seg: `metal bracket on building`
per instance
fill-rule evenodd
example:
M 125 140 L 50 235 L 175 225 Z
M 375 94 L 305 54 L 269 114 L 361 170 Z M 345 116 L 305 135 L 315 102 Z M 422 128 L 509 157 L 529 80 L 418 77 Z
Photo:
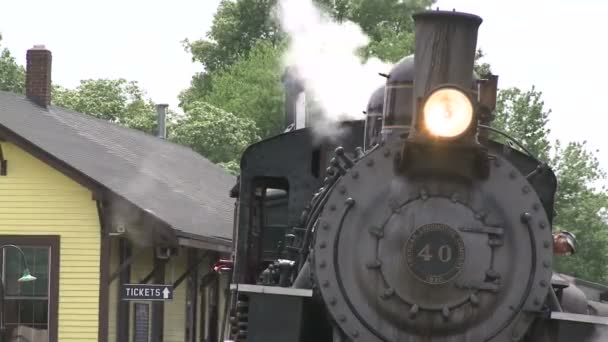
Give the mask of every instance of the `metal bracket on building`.
M 142 284 L 146 284 L 150 282 L 154 277 L 159 269 L 167 265 L 170 259 L 158 258 L 156 258 L 155 261 L 153 269 L 138 283 Z
M 173 284 L 173 289 L 175 289 L 193 272 L 204 260 L 209 254 L 209 252 L 204 252 L 206 253 L 203 253 L 201 257 L 200 257 L 192 264 L 190 266 Z
M 210 285 L 217 279 L 218 279 L 219 275 L 217 272 L 211 271 L 209 272 L 203 276 L 202 276 L 200 284 L 200 289 L 203 289 Z
M 155 265 L 148 275 L 147 275 L 138 283 L 142 284 L 146 284 L 150 282 L 154 276 L 156 272 L 159 268 L 160 263 L 156 265 Z M 163 259 L 158 259 L 162 262 L 167 262 Z
M 108 280 L 108 284 L 113 283 L 111 282 L 115 279 L 124 271 L 130 266 L 132 265 L 135 260 L 135 258 L 142 254 L 143 250 L 138 253 L 133 255 L 132 255 L 123 262 L 116 271 L 111 274 Z
M 7 160 L 4 159 L 3 150 L 2 151 L 2 146 L 0 143 L 0 176 L 6 176 L 7 174 Z

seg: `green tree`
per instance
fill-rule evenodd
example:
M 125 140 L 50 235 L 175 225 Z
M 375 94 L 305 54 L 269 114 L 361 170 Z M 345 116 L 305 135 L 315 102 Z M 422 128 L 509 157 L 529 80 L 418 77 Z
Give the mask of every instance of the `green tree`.
M 258 139 L 255 123 L 251 119 L 237 117 L 206 103 L 194 101 L 189 103 L 188 110 L 184 116 L 179 116 L 170 110 L 167 116 L 167 139 L 190 147 L 212 161 L 218 163 L 230 172 L 235 173 L 239 169 L 238 160 L 240 154 L 246 146 Z M 53 86 L 53 104 L 71 110 L 89 115 L 150 134 L 156 134 L 157 130 L 156 110 L 153 102 L 146 98 L 146 94 L 137 82 L 130 82 L 124 79 L 91 79 L 81 81 L 78 87 L 71 89 L 56 85 Z M 0 54 L 0 90 L 24 94 L 25 80 L 25 69 L 17 63 L 6 47 Z M 220 85 L 230 81 L 230 77 L 226 75 L 226 80 L 220 77 Z M 215 99 L 220 102 L 219 96 Z
M 586 147 L 586 143 L 574 142 L 562 147 L 560 143 L 556 144 L 555 153 L 552 163 L 555 169 L 558 180 L 558 191 L 555 204 L 556 218 L 555 223 L 556 229 L 562 229 L 570 231 L 576 234 L 579 246 L 576 255 L 565 257 L 558 257 L 556 261 L 557 269 L 562 272 L 597 282 L 608 283 L 608 217 L 604 214 L 608 204 L 608 196 L 604 190 L 600 191 L 591 187 L 593 183 L 605 177 L 605 172 L 599 168 L 599 163 L 597 159 Z
M 259 139 L 255 122 L 246 118 L 241 118 L 203 101 L 197 101 L 189 105 L 183 117 L 179 117 L 168 139 L 183 145 L 189 146 L 213 162 L 218 163 L 234 173 L 238 167 L 238 159 L 246 147 Z
M 201 63 L 205 67 L 205 72 L 194 75 L 190 88 L 182 94 L 180 106 L 185 108 L 188 102 L 204 99 L 240 116 L 245 106 L 225 105 L 214 100 L 218 98 L 225 100 L 226 96 L 217 96 L 226 92 L 225 85 L 222 81 L 232 77 L 227 75 L 243 74 L 244 66 L 255 64 L 262 44 L 262 50 L 280 52 L 288 39 L 281 30 L 274 11 L 278 0 L 241 0 L 231 1 L 225 0 L 220 3 L 211 28 L 206 38 L 191 42 L 186 39 L 185 47 L 192 55 L 193 61 Z M 350 20 L 359 24 L 372 40 L 362 52 L 363 57 L 375 57 L 394 62 L 413 51 L 413 23 L 411 16 L 414 12 L 424 9 L 433 4 L 436 0 L 418 0 L 405 2 L 397 0 L 335 0 L 314 0 L 338 20 Z M 278 107 L 257 107 L 273 113 L 282 108 L 277 100 L 280 82 L 267 93 L 271 98 L 264 99 L 265 94 L 259 94 L 257 102 L 272 103 Z M 274 74 L 280 72 L 280 54 L 276 54 L 276 58 L 270 59 L 274 65 L 264 62 L 264 67 L 269 67 Z M 264 137 L 275 130 L 268 128 L 254 117 L 261 131 L 260 135 Z M 266 84 L 266 78 L 256 81 L 254 73 L 247 76 L 257 84 Z M 238 68 L 239 72 L 233 72 L 231 68 Z M 247 113 L 260 113 L 250 109 Z
M 192 41 L 186 39 L 182 42 L 187 52 L 191 53 L 193 62 L 200 62 L 206 70 L 193 76 L 191 87 L 188 91 L 190 95 L 198 95 L 198 98 L 210 91 L 212 86 L 213 73 L 224 70 L 241 59 L 246 57 L 251 48 L 261 39 L 271 43 L 280 43 L 284 37 L 280 30 L 276 21 L 271 14 L 278 0 L 222 0 L 218 7 L 210 30 L 203 39 Z
M 348 20 L 358 24 L 370 38 L 370 42 L 363 52 L 364 58 L 375 57 L 387 62 L 396 62 L 404 56 L 411 54 L 414 50 L 414 22 L 411 16 L 415 13 L 428 8 L 434 4 L 437 0 L 414 0 L 410 1 L 386 0 L 316 0 L 321 6 L 329 11 L 333 17 L 340 21 Z
M 277 0 L 222 0 L 214 17 L 212 26 L 205 39 L 184 42 L 186 50 L 192 54 L 193 61 L 201 62 L 208 73 L 230 66 L 254 47 L 258 40 L 264 40 L 273 44 L 280 44 L 285 38 L 273 12 L 277 4 Z M 386 60 L 395 61 L 412 51 L 413 22 L 411 15 L 432 5 L 437 0 L 417 0 L 411 1 L 385 0 L 313 0 L 339 21 L 350 20 L 360 25 L 365 33 L 369 35 L 372 40 L 367 55 L 372 55 Z
M 480 48 L 476 51 L 475 62 L 474 71 L 479 77 L 483 77 L 484 76 L 492 73 L 490 64 L 485 62 L 481 62 L 481 61 L 485 55 L 485 54 L 481 48 Z
M 593 184 L 605 176 L 595 155 L 587 149 L 585 142 L 570 142 L 564 146 L 560 140 L 551 143 L 549 136 L 550 131 L 547 127 L 551 111 L 544 108 L 542 94 L 533 87 L 526 92 L 516 88 L 502 89 L 497 97 L 496 119 L 492 125 L 508 133 L 522 143 L 533 154 L 550 165 L 556 175 L 558 182 L 555 204 L 554 230 L 564 229 L 575 233 L 581 246 L 575 255 L 566 257 L 557 257 L 556 270 L 593 281 L 604 282 L 608 281 L 608 219 L 600 214 L 608 207 L 608 198 L 607 194 L 594 188 Z
M 201 95 L 186 91 L 181 99 L 185 111 L 190 107 L 188 103 L 200 99 L 235 115 L 243 120 L 250 119 L 254 121 L 261 137 L 265 138 L 280 132 L 283 123 L 284 103 L 284 93 L 281 82 L 282 72 L 279 66 L 284 46 L 277 46 L 261 39 L 253 48 L 246 58 L 241 59 L 228 69 L 214 74 L 214 87 L 209 93 Z
M 25 69 L 21 66 L 17 64 L 15 59 L 7 48 L 3 48 L 0 52 L 0 91 L 6 91 L 21 94 L 25 94 Z M 0 44 L 2 40 L 2 36 L 0 33 Z
M 124 79 L 90 79 L 81 81 L 79 86 L 74 89 L 69 89 L 56 85 L 53 90 L 53 103 L 58 106 L 94 116 L 102 119 L 151 134 L 157 134 L 157 119 L 154 104 L 151 100 L 145 98 L 145 93 L 139 86 L 137 82 L 130 82 Z M 168 113 L 168 120 L 170 124 L 172 114 Z
M 277 0 L 222 0 L 215 15 L 211 28 L 206 38 L 190 42 L 187 38 L 184 42 L 186 48 L 192 55 L 193 60 L 202 63 L 207 72 L 214 72 L 232 64 L 249 51 L 259 39 L 277 43 L 281 40 L 281 35 L 276 22 L 271 15 L 271 11 L 275 7 Z
M 542 92 L 536 91 L 534 85 L 530 91 L 523 91 L 517 88 L 504 89 L 499 92 L 497 98 L 497 104 L 495 112 L 496 117 L 493 123 L 493 126 L 507 132 L 521 142 L 532 153 L 537 157 L 542 160 L 548 161 L 550 152 L 550 145 L 549 138 L 550 130 L 547 126 L 551 110 L 544 110 L 544 102 L 541 100 Z

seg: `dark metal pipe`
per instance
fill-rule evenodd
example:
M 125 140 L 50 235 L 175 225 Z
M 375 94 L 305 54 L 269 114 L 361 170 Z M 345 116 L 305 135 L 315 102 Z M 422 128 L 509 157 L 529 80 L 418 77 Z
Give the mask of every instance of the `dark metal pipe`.
M 378 143 L 378 138 L 381 130 L 385 91 L 385 85 L 383 85 L 375 90 L 371 96 L 365 112 L 366 118 L 364 128 L 364 133 L 363 150 L 367 150 Z
M 385 93 L 381 99 L 383 115 L 380 139 L 386 142 L 397 140 L 401 140 L 403 135 L 407 132 L 412 121 L 413 99 L 414 56 L 410 55 L 401 59 L 391 70 L 385 86 Z
M 295 68 L 289 67 L 283 72 L 282 81 L 285 92 L 285 129 L 290 126 L 294 129 L 296 128 L 298 121 L 298 114 L 302 115 L 299 110 L 298 103 L 299 96 L 304 92 L 304 87 L 302 82 L 299 78 Z
M 309 261 L 306 261 L 296 278 L 292 286 L 293 288 L 310 289 L 312 288 L 310 269 L 310 265 Z
M 554 289 L 550 287 L 548 298 L 549 305 L 552 311 L 561 312 L 563 311 Z
M 426 96 L 436 87 L 443 84 L 452 84 L 473 91 L 475 87 L 473 76 L 478 30 L 482 21 L 480 17 L 472 14 L 446 11 L 426 11 L 412 15 L 415 22 L 415 51 L 414 62 L 415 66 L 414 79 L 414 107 L 413 126 L 417 128 L 421 118 L 417 115 L 420 111 L 421 100 Z
M 489 125 L 494 119 L 493 111 L 495 110 L 497 98 L 498 82 L 498 76 L 490 74 L 491 75 L 484 75 L 484 79 L 480 80 L 479 85 L 479 94 L 478 98 L 479 102 L 479 121 L 480 125 Z M 479 141 L 487 141 L 489 137 L 489 134 L 488 130 L 483 130 L 479 131 Z
M 169 105 L 165 104 L 156 104 L 158 128 L 157 135 L 157 136 L 162 139 L 166 139 L 166 111 Z

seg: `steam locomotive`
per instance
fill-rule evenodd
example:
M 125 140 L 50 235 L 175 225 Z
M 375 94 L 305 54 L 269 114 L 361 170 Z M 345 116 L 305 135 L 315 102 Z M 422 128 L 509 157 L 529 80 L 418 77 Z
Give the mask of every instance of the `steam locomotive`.
M 474 66 L 478 29 L 483 19 L 473 14 L 438 10 L 415 13 L 415 55 L 402 58 L 386 76 L 386 83 L 371 96 L 364 120 L 340 122 L 342 134 L 333 138 L 318 139 L 303 117 L 298 98 L 303 89 L 292 76 L 284 80 L 288 94 L 286 123 L 292 126 L 287 132 L 249 146 L 242 156 L 239 182 L 230 193 L 236 198 L 234 244 L 227 339 L 242 342 L 301 342 L 392 341 L 405 342 L 608 341 L 608 305 L 603 304 L 608 288 L 553 272 L 552 224 L 556 177 L 549 167 L 516 142 L 505 143 L 491 137 L 496 134 L 508 135 L 489 126 L 496 105 L 497 75 L 476 76 Z

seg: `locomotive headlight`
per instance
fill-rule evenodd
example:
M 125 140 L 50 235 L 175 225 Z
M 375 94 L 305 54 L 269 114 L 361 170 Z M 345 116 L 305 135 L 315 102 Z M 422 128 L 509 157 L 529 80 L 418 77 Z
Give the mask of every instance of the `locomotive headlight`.
M 469 97 L 463 92 L 455 88 L 445 87 L 436 90 L 429 95 L 426 100 L 423 107 L 423 115 L 426 128 L 431 134 L 444 138 L 452 138 L 458 136 L 467 130 L 473 120 L 473 105 Z

